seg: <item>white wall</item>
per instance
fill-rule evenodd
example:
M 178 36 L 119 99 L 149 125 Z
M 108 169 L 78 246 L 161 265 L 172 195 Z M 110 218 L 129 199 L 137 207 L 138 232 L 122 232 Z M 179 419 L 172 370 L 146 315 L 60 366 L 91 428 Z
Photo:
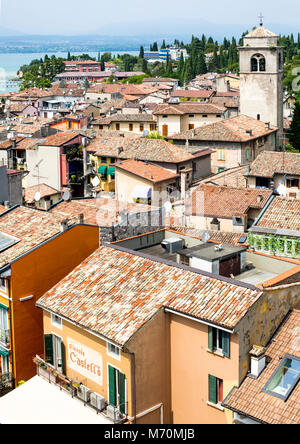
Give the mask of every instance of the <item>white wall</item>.
M 40 184 L 43 183 L 54 188 L 55 189 L 61 191 L 61 179 L 60 156 L 60 149 L 57 147 L 46 147 L 41 146 L 34 150 L 27 150 L 27 167 L 29 171 L 29 175 L 27 177 L 27 187 L 38 185 L 38 169 L 34 167 L 42 160 L 39 167 Z

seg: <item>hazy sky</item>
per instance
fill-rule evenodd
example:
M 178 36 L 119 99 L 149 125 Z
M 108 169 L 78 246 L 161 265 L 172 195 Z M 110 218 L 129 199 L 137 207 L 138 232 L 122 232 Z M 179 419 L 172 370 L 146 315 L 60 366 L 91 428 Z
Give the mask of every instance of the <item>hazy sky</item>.
M 211 2 L 199 0 L 151 0 L 151 2 L 140 0 L 0 0 L 1 7 L 1 26 L 9 29 L 31 34 L 76 34 L 109 33 L 133 35 L 142 32 L 163 32 L 164 28 L 169 30 L 173 27 L 178 33 L 195 32 L 198 23 L 200 28 L 205 26 L 208 22 L 213 25 L 246 25 L 249 29 L 258 24 L 258 15 L 261 11 L 265 17 L 265 24 L 270 27 L 279 24 L 298 30 L 300 11 L 300 0 L 286 0 L 280 4 L 272 0 L 252 0 L 248 2 L 241 0 L 215 0 Z

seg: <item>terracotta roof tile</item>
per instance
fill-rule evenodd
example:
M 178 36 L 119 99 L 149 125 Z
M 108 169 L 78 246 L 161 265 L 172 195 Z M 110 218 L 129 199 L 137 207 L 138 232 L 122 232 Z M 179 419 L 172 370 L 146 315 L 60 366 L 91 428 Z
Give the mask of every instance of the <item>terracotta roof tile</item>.
M 261 293 L 257 291 L 196 273 L 190 270 L 169 265 L 126 251 L 119 247 L 101 247 L 65 278 L 38 301 L 38 306 L 50 310 L 110 339 L 120 345 L 124 345 L 137 331 L 146 322 L 163 306 L 171 308 L 211 322 L 232 328 L 238 323 L 248 310 L 258 299 Z
M 175 179 L 179 177 L 179 175 L 172 172 L 164 168 L 154 165 L 150 163 L 146 163 L 141 161 L 137 161 L 133 159 L 129 159 L 127 160 L 116 164 L 116 167 L 120 169 L 128 172 L 143 178 L 153 183 L 166 181 L 171 179 Z
M 273 193 L 271 190 L 260 190 L 245 188 L 238 188 L 201 184 L 192 194 L 192 214 L 195 215 L 200 211 L 201 215 L 208 217 L 229 218 L 236 216 L 247 214 L 250 209 L 263 209 Z
M 260 421 L 272 424 L 300 424 L 300 380 L 286 401 L 285 401 L 263 392 L 262 390 L 269 379 L 277 368 L 285 354 L 289 354 L 300 359 L 299 344 L 300 316 L 300 310 L 293 310 L 290 313 L 277 331 L 266 349 L 266 356 L 270 359 L 269 363 L 257 379 L 247 377 L 239 387 L 233 389 L 222 404 L 244 415 L 253 417 Z

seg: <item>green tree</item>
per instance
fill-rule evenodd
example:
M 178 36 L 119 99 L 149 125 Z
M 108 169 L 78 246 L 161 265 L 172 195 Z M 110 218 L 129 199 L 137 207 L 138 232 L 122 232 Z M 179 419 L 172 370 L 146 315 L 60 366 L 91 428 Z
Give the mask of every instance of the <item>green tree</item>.
M 87 78 L 86 78 L 84 82 L 84 87 L 85 89 L 89 89 L 90 87 L 90 83 Z
M 140 48 L 139 58 L 144 58 L 144 49 L 142 45 Z

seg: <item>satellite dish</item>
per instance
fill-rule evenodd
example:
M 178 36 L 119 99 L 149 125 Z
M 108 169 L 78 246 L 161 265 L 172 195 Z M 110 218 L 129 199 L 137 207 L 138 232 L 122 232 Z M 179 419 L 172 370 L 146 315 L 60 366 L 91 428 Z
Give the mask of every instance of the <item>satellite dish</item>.
M 41 193 L 40 192 L 36 192 L 35 197 L 35 201 L 38 202 L 40 201 L 41 197 Z
M 167 201 L 164 205 L 165 211 L 168 213 L 170 213 L 172 209 L 172 205 L 171 202 Z
M 64 201 L 68 201 L 72 198 L 71 197 L 70 191 L 66 190 L 63 194 L 63 199 Z
M 201 240 L 205 243 L 207 243 L 211 238 L 210 234 L 206 231 L 205 231 L 201 237 Z
M 285 188 L 284 184 L 281 183 L 278 187 L 277 189 L 277 193 L 278 192 L 280 196 L 286 196 L 286 186 Z
M 92 181 L 92 185 L 95 187 L 97 187 L 100 183 L 100 181 L 98 177 L 96 176 L 95 176 Z

